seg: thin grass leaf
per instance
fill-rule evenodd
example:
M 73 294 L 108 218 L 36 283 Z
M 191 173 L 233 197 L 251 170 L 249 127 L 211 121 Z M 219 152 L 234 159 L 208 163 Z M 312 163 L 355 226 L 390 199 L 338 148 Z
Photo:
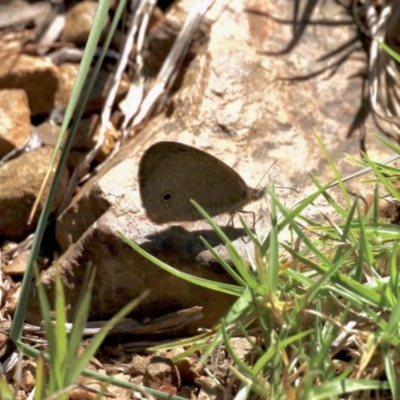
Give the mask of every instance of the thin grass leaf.
M 373 162 L 369 159 L 367 155 L 365 155 L 366 162 L 367 162 L 371 169 L 374 173 L 379 179 L 379 182 L 383 184 L 390 194 L 398 201 L 400 201 L 400 195 L 399 193 L 394 187 L 391 183 L 389 179 L 381 172 L 381 168 L 377 166 L 380 164 L 378 164 Z
M 351 209 L 347 216 L 346 222 L 340 238 L 340 242 L 345 244 L 337 247 L 337 250 L 333 258 L 333 264 L 339 262 L 342 257 L 345 250 L 348 246 L 349 242 L 348 236 L 350 235 L 351 237 L 350 241 L 353 243 L 356 238 L 352 235 L 351 226 L 354 216 L 355 212 L 357 208 L 358 204 L 357 199 L 353 204 Z M 360 229 L 361 231 L 361 226 Z
M 391 141 L 383 136 L 379 135 L 375 135 L 376 138 L 380 141 L 387 147 L 391 149 L 395 154 L 400 155 L 400 147 L 395 144 Z
M 390 259 L 390 278 L 389 283 L 391 286 L 392 291 L 397 299 L 400 297 L 400 292 L 399 288 L 400 284 L 399 279 L 400 277 L 398 271 L 397 264 L 398 266 L 399 252 L 399 242 L 395 240 L 394 244 Z
M 318 342 L 319 343 L 318 350 L 315 355 L 311 360 L 310 370 L 317 370 L 319 369 L 323 371 L 326 376 L 327 372 L 327 363 L 331 364 L 330 355 L 332 344 L 336 337 L 337 336 L 338 328 L 332 325 L 331 333 L 327 335 L 326 334 L 322 335 L 322 330 L 320 330 L 320 336 Z M 336 373 L 336 371 L 332 369 L 332 373 Z M 326 327 L 324 326 L 324 332 Z
M 214 257 L 225 270 L 241 287 L 245 287 L 246 285 L 245 281 L 239 276 L 236 272 L 220 255 L 203 237 L 200 237 L 200 239 L 204 245 L 211 253 Z
M 315 137 L 320 148 L 326 160 L 328 161 L 330 168 L 333 172 L 336 179 L 338 185 L 339 185 L 343 198 L 347 204 L 347 208 L 350 208 L 350 199 L 347 191 L 341 176 L 339 172 L 336 167 L 336 166 L 331 157 L 320 138 L 313 129 L 314 134 L 314 138 Z
M 284 339 L 277 342 L 275 347 L 270 348 L 263 356 L 258 359 L 253 368 L 253 374 L 258 375 L 272 359 L 276 354 L 279 354 L 279 351 L 292 344 L 312 334 L 314 332 L 313 328 L 305 331 L 298 333 L 290 337 Z
M 261 245 L 257 236 L 253 231 L 248 225 L 244 219 L 241 213 L 239 213 L 239 219 L 242 226 L 246 233 L 246 235 L 250 240 L 252 242 L 257 246 L 259 246 Z
M 334 379 L 336 380 L 328 381 L 324 382 L 319 385 L 312 388 L 309 394 L 308 400 L 325 400 L 330 399 L 334 396 L 339 396 L 354 392 L 362 391 L 366 391 L 381 390 L 389 389 L 389 383 L 370 379 Z
M 311 279 L 307 277 L 303 274 L 293 270 L 289 269 L 288 268 L 285 272 L 286 274 L 297 282 L 305 286 L 306 287 L 311 287 L 315 282 Z M 288 245 L 286 248 L 287 249 L 288 249 L 292 250 Z M 293 255 L 294 254 L 298 254 L 294 252 L 293 250 Z
M 86 366 L 108 334 L 111 329 L 121 320 L 126 317 L 129 313 L 149 295 L 150 291 L 146 290 L 135 299 L 130 302 L 125 306 L 113 317 L 112 317 L 92 339 L 86 347 L 84 351 L 76 360 L 73 366 L 71 366 L 70 371 L 69 378 L 71 383 L 75 381 L 82 372 Z
M 212 332 L 208 332 L 206 333 L 202 333 L 193 337 L 185 338 L 176 340 L 168 343 L 155 346 L 148 349 L 154 351 L 168 350 L 196 345 L 197 343 L 201 345 L 205 343 L 205 342 L 209 342 L 212 336 Z M 176 357 L 180 357 L 180 354 Z
M 183 279 L 191 283 L 204 287 L 208 289 L 217 291 L 235 296 L 240 296 L 244 290 L 240 287 L 220 282 L 216 282 L 202 278 L 191 275 L 180 271 L 172 267 L 165 263 L 148 253 L 135 243 L 131 241 L 122 233 L 118 232 L 121 238 L 131 247 L 137 252 L 155 265 L 175 276 L 179 278 Z
M 49 380 L 49 393 L 53 393 L 64 388 L 66 384 L 65 380 L 67 371 L 67 366 L 65 362 L 68 352 L 67 348 L 68 344 L 66 329 L 66 305 L 64 292 L 59 270 L 57 270 L 55 277 L 55 304 L 54 321 L 50 329 L 54 332 L 54 335 L 50 335 L 50 337 L 57 341 L 54 345 L 56 351 L 51 361 L 51 372 Z
M 4 376 L 5 375 L 0 375 L 0 389 L 1 399 L 4 400 L 16 400 L 15 396 L 13 392 L 9 386 Z
M 274 200 L 272 197 L 271 206 L 271 225 L 269 238 L 270 238 L 269 244 L 268 263 L 267 275 L 268 277 L 268 282 L 266 282 L 270 290 L 272 295 L 275 295 L 277 290 L 278 285 L 279 269 L 280 265 L 279 260 L 278 237 L 278 222 L 276 210 L 276 205 Z M 275 194 L 273 185 L 270 191 Z
M 357 256 L 357 260 L 354 277 L 356 281 L 361 281 L 363 275 L 364 267 L 364 263 L 367 263 L 369 257 L 372 257 L 372 254 L 369 243 L 366 239 L 367 235 L 365 231 L 365 227 L 364 223 L 360 219 L 360 233 L 361 239 L 359 242 L 359 248 Z M 366 257 L 366 253 L 368 254 Z
M 257 319 L 257 322 L 261 330 L 261 335 L 260 335 L 263 339 L 263 343 L 266 349 L 271 345 L 271 332 L 273 328 L 273 325 L 271 321 L 270 309 L 266 309 L 261 303 L 261 302 L 257 300 L 255 293 L 252 291 L 251 293 L 253 298 L 254 312 Z M 239 321 L 238 324 L 243 335 L 248 341 L 252 343 L 252 341 L 246 331 L 241 321 Z M 251 347 L 259 349 L 254 342 Z M 271 300 L 263 298 L 262 301 L 269 301 Z
M 270 395 L 269 392 L 270 392 L 268 382 L 264 381 L 253 375 L 247 376 L 240 371 L 233 367 L 228 364 L 228 367 L 232 374 L 236 376 L 240 380 L 241 380 L 244 385 L 250 387 L 248 388 L 259 395 L 264 399 L 273 398 L 273 394 Z
M 380 241 L 380 243 L 385 242 L 391 242 L 400 239 L 400 226 L 391 224 L 376 223 L 370 223 L 364 226 L 365 233 L 370 236 L 375 235 L 375 239 Z M 320 227 L 313 229 L 308 228 L 308 231 L 318 229 L 322 232 L 325 232 L 330 234 L 334 234 L 332 227 L 326 226 L 320 226 Z M 349 227 L 353 230 L 359 230 L 359 222 L 355 222 Z
M 378 184 L 376 184 L 374 190 L 374 196 L 373 213 L 373 217 L 374 215 L 373 221 L 376 225 L 378 223 L 379 219 L 379 189 Z
M 235 327 L 237 322 L 243 320 L 251 314 L 252 314 L 254 310 L 254 306 L 252 300 L 252 296 L 251 289 L 247 288 L 242 295 L 235 302 L 226 314 L 220 321 L 224 321 L 225 326 L 230 329 Z M 198 365 L 202 365 L 204 363 L 215 348 L 222 343 L 223 337 L 220 327 L 217 325 L 214 329 L 218 329 L 215 334 L 215 336 L 208 347 L 205 351 L 200 360 Z
M 388 53 L 391 57 L 399 63 L 400 63 L 400 55 L 397 53 L 384 43 L 375 38 L 374 39 L 382 49 Z
M 143 392 L 143 390 L 153 395 L 163 399 L 174 400 L 188 400 L 182 397 L 170 395 L 164 392 L 149 388 L 136 384 L 129 382 L 93 371 L 93 370 L 84 369 L 81 371 L 81 375 L 108 384 L 108 383 L 122 388 Z M 30 357 L 34 358 L 38 358 L 40 354 L 38 350 L 22 342 L 18 342 L 18 346 L 23 350 L 24 354 Z M 49 355 L 43 354 L 45 361 L 49 362 Z
M 398 338 L 399 336 L 400 331 L 399 327 L 400 315 L 400 298 L 396 298 L 397 301 L 394 306 L 390 315 L 386 328 L 383 333 L 383 338 L 392 336 L 393 335 Z
M 392 355 L 392 346 L 388 343 L 382 343 L 380 347 L 382 357 L 387 379 L 393 399 L 398 399 L 400 395 L 397 380 L 397 374 L 394 368 L 395 362 Z
M 34 397 L 35 400 L 41 400 L 45 398 L 46 396 L 46 389 L 47 385 L 46 376 L 46 367 L 44 358 L 42 354 L 39 354 L 37 361 L 36 371 L 35 378 L 36 383 Z
M 241 373 L 250 378 L 253 374 L 251 369 L 241 358 L 237 356 L 231 344 L 230 339 L 231 339 L 227 331 L 227 328 L 224 320 L 222 318 L 221 325 L 221 331 L 225 347 L 227 351 L 230 356 L 234 361 L 236 365 L 240 369 Z
M 86 269 L 80 296 L 76 304 L 76 310 L 71 331 L 69 335 L 68 351 L 65 358 L 65 362 L 67 367 L 66 376 L 66 383 L 71 384 L 75 382 L 75 367 L 76 361 L 83 337 L 82 333 L 83 333 L 88 316 L 91 302 L 91 297 L 93 289 L 96 270 L 90 262 Z
M 276 203 L 283 215 L 283 220 L 280 221 L 277 228 L 279 233 L 286 225 L 290 225 L 300 213 L 314 201 L 324 191 L 330 187 L 333 183 L 329 183 L 318 190 L 314 193 L 310 195 L 305 199 L 298 203 L 294 208 L 290 210 L 282 205 L 274 194 L 272 197 L 271 192 L 267 187 L 268 192 Z M 265 257 L 266 251 L 269 247 L 269 233 L 266 238 L 263 242 L 261 248 L 261 254 Z M 281 211 L 285 209 L 285 212 Z
M 34 264 L 38 255 L 52 205 L 56 190 L 62 174 L 67 158 L 67 149 L 65 149 L 57 168 L 39 219 L 27 266 L 21 286 L 20 295 L 10 330 L 10 336 L 14 343 L 19 342 L 21 338 L 27 305 L 29 300 L 30 288 L 32 279 L 34 272 Z M 66 130 L 69 124 L 79 96 L 82 91 L 82 88 L 90 66 L 90 60 L 92 60 L 101 32 L 103 26 L 106 19 L 110 3 L 110 0 L 101 0 L 94 18 L 93 28 L 90 33 L 83 58 L 76 79 L 66 111 L 61 130 L 61 135 L 54 151 L 50 165 L 53 165 L 60 148 L 63 134 Z
M 347 219 L 348 211 L 344 208 L 336 201 L 332 198 L 333 197 L 326 192 L 328 191 L 323 191 L 321 194 L 332 208 L 335 210 L 338 215 L 340 215 L 343 219 Z M 322 189 L 322 186 L 314 175 L 310 174 L 311 179 L 318 189 Z M 350 208 L 350 199 L 346 207 Z
M 48 348 L 50 356 L 52 360 L 57 360 L 57 339 L 54 331 L 53 326 L 51 315 L 52 315 L 51 309 L 46 293 L 37 268 L 37 266 L 35 263 L 35 271 L 37 286 L 37 291 L 41 310 L 41 314 L 43 319 L 43 323 L 46 334 L 46 338 L 48 342 Z
M 224 243 L 232 262 L 243 279 L 249 287 L 255 288 L 258 284 L 254 276 L 250 270 L 248 266 L 232 243 L 222 230 L 215 222 L 198 203 L 193 200 L 189 200 L 192 204 L 202 216 L 208 222 Z
M 326 276 L 331 276 L 333 282 L 340 288 L 347 292 L 352 294 L 352 296 L 357 296 L 358 299 L 363 302 L 367 302 L 368 305 L 379 306 L 381 298 L 379 294 L 362 284 L 357 282 L 345 275 L 336 273 L 337 274 L 333 275 L 329 272 L 331 267 L 325 267 L 299 255 L 299 254 L 294 252 L 289 246 L 282 244 L 284 248 L 301 262 L 309 267 L 314 269 L 322 275 L 327 274 Z M 335 289 L 332 286 L 331 290 Z M 341 265 L 337 265 L 337 267 Z

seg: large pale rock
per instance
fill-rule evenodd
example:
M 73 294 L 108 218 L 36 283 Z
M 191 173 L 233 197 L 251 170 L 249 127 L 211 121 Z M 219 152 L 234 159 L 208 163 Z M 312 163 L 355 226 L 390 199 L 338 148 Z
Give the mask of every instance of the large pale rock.
M 291 41 L 291 30 L 263 16 L 256 17 L 260 30 L 256 32 L 253 24 L 255 16 L 243 10 L 251 4 L 236 0 L 227 9 L 218 1 L 207 16 L 215 20 L 207 50 L 197 56 L 186 73 L 182 86 L 171 102 L 172 113 L 155 118 L 109 164 L 95 179 L 87 183 L 58 221 L 56 235 L 62 249 L 68 249 L 59 262 L 72 314 L 86 265 L 91 261 L 97 269 L 91 318 L 103 318 L 113 314 L 146 288 L 151 288 L 151 295 L 133 312 L 136 318 L 143 319 L 194 306 L 202 306 L 204 318 L 191 325 L 188 330 L 211 326 L 227 309 L 235 298 L 197 287 L 165 273 L 128 248 L 117 236 L 118 229 L 150 253 L 182 271 L 205 278 L 227 282 L 232 281 L 201 244 L 199 236 L 205 237 L 220 254 L 226 256 L 220 240 L 204 221 L 155 225 L 147 217 L 140 200 L 137 177 L 138 165 L 141 155 L 152 144 L 161 140 L 179 141 L 209 152 L 219 158 L 240 173 L 249 186 L 255 186 L 275 160 L 277 160 L 262 183 L 275 182 L 276 186 L 298 189 L 298 193 L 287 189 L 276 189 L 279 198 L 287 206 L 316 190 L 308 174 L 313 173 L 324 183 L 334 177 L 316 142 L 313 131 L 317 131 L 343 176 L 356 169 L 345 160 L 344 152 L 356 156 L 360 151 L 358 138 L 346 136 L 359 106 L 360 80 L 350 78 L 360 67 L 360 61 L 350 60 L 331 77 L 326 73 L 313 79 L 291 82 L 280 80 L 279 76 L 310 73 L 315 66 L 315 59 L 349 38 L 353 31 L 348 27 L 337 28 L 322 44 L 311 29 L 302 37 L 303 41 L 288 54 L 273 56 L 259 53 L 273 46 L 279 50 Z M 262 238 L 269 227 L 269 197 L 245 207 L 256 212 L 256 229 Z M 252 256 L 253 246 L 238 239 L 243 233 L 236 218 L 235 224 L 224 229 L 244 257 Z M 291 10 L 283 0 L 272 3 L 253 1 L 250 6 L 278 14 L 284 19 L 291 19 Z M 370 134 L 366 142 L 372 158 L 382 159 L 390 153 Z M 33 291 L 28 315 L 31 322 L 39 319 L 37 300 Z M 51 268 L 41 274 L 48 290 L 52 293 L 55 268 Z M 341 9 L 334 1 L 325 5 L 324 12 L 334 15 Z M 322 200 L 314 202 L 324 211 L 332 215 L 332 209 Z M 215 218 L 221 226 L 226 226 L 229 216 L 223 215 Z M 317 208 L 306 211 L 310 217 L 319 217 Z M 375 130 L 370 118 L 366 126 L 369 133 Z M 340 202 L 340 195 L 332 190 L 332 195 Z M 246 215 L 251 226 L 252 215 Z

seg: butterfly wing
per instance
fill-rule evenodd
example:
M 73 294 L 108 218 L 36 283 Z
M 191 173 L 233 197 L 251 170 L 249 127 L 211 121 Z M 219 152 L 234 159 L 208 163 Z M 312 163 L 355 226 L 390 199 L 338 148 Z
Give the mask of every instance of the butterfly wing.
M 194 221 L 202 218 L 195 208 L 190 203 L 190 199 L 196 200 L 211 216 L 233 211 L 239 207 L 248 199 L 249 189 L 241 177 L 231 168 L 221 161 L 207 153 L 190 146 L 175 142 L 160 142 L 153 145 L 143 154 L 139 167 L 139 185 L 142 202 L 150 219 L 157 223 L 162 223 L 174 221 Z

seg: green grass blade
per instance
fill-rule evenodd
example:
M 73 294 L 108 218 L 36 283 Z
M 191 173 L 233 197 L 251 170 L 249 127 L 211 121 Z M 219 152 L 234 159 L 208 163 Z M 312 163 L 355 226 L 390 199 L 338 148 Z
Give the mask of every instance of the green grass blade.
M 65 149 L 56 171 L 40 216 L 37 228 L 29 257 L 27 266 L 22 283 L 20 292 L 21 294 L 15 311 L 13 320 L 10 331 L 10 337 L 15 342 L 19 341 L 22 335 L 23 325 L 25 317 L 27 304 L 29 300 L 30 288 L 32 279 L 34 272 L 34 264 L 37 258 L 44 233 L 47 223 L 57 186 L 60 180 L 67 158 L 67 149 Z M 90 65 L 90 60 L 92 60 L 101 33 L 101 29 L 104 25 L 111 0 L 102 0 L 99 3 L 92 29 L 86 46 L 84 56 L 71 94 L 71 98 L 67 107 L 61 130 L 61 136 L 54 151 L 54 154 L 51 161 L 53 165 L 60 148 L 63 134 L 66 130 L 69 124 L 78 99 L 83 87 Z
M 36 372 L 35 376 L 36 384 L 34 398 L 36 400 L 41 400 L 45 398 L 46 396 L 46 367 L 44 358 L 42 354 L 39 354 L 39 356 L 37 362 Z
M 76 360 L 73 366 L 71 366 L 69 377 L 71 383 L 75 381 L 82 372 L 86 366 L 108 334 L 111 329 L 121 320 L 127 316 L 135 307 L 149 295 L 149 290 L 147 290 L 125 306 L 113 317 L 103 326 L 99 333 L 94 336 L 84 351 Z
M 203 237 L 200 237 L 200 239 L 204 245 L 211 253 L 214 257 L 225 270 L 241 287 L 245 287 L 246 285 L 245 281 L 239 276 L 236 272 L 220 255 Z
M 122 233 L 118 232 L 121 238 L 131 247 L 137 252 L 155 265 L 177 277 L 185 280 L 189 282 L 206 288 L 235 296 L 240 296 L 243 291 L 244 290 L 240 287 L 220 282 L 216 282 L 184 273 L 172 267 L 165 263 L 148 253 L 135 243 L 131 241 Z
M 91 301 L 91 297 L 93 289 L 96 270 L 90 262 L 86 269 L 81 292 L 76 307 L 76 311 L 71 331 L 69 337 L 68 350 L 65 356 L 66 372 L 65 382 L 69 385 L 75 383 L 75 378 L 76 362 L 83 337 L 83 332 L 88 318 Z
M 276 205 L 273 197 L 272 199 L 271 204 L 271 225 L 269 238 L 270 238 L 269 246 L 268 263 L 267 276 L 268 280 L 266 283 L 270 290 L 273 295 L 276 293 L 278 285 L 279 271 L 280 265 L 279 260 L 278 237 L 278 222 L 276 210 Z M 273 186 L 271 192 L 275 193 L 274 192 L 274 188 Z
M 141 385 L 129 382 L 87 369 L 83 369 L 80 374 L 82 375 L 95 380 L 127 389 L 141 392 L 144 390 L 152 395 L 162 399 L 171 400 L 188 400 L 182 397 L 170 395 L 164 392 L 159 391 L 154 389 L 148 388 Z M 40 352 L 36 349 L 23 343 L 24 342 L 18 342 L 17 345 L 22 350 L 24 354 L 28 356 L 36 359 L 40 356 Z M 43 354 L 44 359 L 48 362 L 49 360 L 49 355 Z
M 383 42 L 379 41 L 379 40 L 374 38 L 374 40 L 378 43 L 380 47 L 384 50 L 394 59 L 399 63 L 400 63 L 400 55 L 394 51 L 388 46 Z

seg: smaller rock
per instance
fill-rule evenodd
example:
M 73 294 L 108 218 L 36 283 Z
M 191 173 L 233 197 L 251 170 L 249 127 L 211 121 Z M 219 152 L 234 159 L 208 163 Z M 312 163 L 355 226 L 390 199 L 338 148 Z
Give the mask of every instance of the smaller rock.
M 30 112 L 28 98 L 25 91 L 20 89 L 5 89 L 0 91 L 0 158 L 1 158 L 11 151 L 22 146 L 29 138 L 31 128 L 30 117 Z
M 61 75 L 59 82 L 59 86 L 55 98 L 55 106 L 63 108 L 67 106 L 79 68 L 79 64 L 71 63 L 64 63 L 59 66 Z M 99 112 L 102 108 L 106 97 L 108 93 L 108 89 L 113 76 L 112 74 L 104 70 L 100 70 L 95 82 L 93 89 L 89 97 L 88 103 L 85 110 L 85 114 L 96 112 Z M 116 102 L 120 102 L 126 93 L 130 83 L 126 76 L 124 76 L 117 90 Z M 86 85 L 82 92 L 87 91 Z
M 23 388 L 25 392 L 31 392 L 36 385 L 36 381 L 35 377 L 37 372 L 37 366 L 36 362 L 28 361 L 27 361 L 23 367 L 23 374 L 21 383 L 21 387 Z
M 129 372 L 132 376 L 143 375 L 144 375 L 146 370 L 146 366 L 148 362 L 148 357 L 138 355 L 134 355 L 130 363 L 128 368 Z
M 82 119 L 79 124 L 73 144 L 71 149 L 84 150 L 92 150 L 96 146 L 100 128 L 100 117 L 97 113 L 87 118 Z M 119 136 L 119 134 L 110 122 L 109 123 L 104 134 L 104 139 L 102 144 L 94 161 L 100 162 L 104 161 L 114 148 Z
M 61 127 L 49 121 L 46 121 L 35 127 L 35 131 L 44 145 L 46 145 L 54 147 L 57 143 Z
M 78 377 L 77 382 L 85 387 L 79 387 L 71 391 L 68 398 L 71 400 L 81 400 L 85 399 L 90 400 L 94 400 L 98 398 L 96 392 L 100 392 L 104 389 L 102 383 L 91 378 L 82 375 Z M 96 358 L 92 357 L 88 364 L 86 365 L 86 369 L 99 373 L 105 373 L 102 365 Z M 78 357 L 82 354 L 84 350 L 81 346 L 78 351 Z M 86 388 L 90 389 L 91 391 L 90 393 Z
M 25 271 L 30 252 L 30 250 L 26 250 L 18 255 L 11 263 L 2 267 L 2 270 L 5 274 L 10 275 L 23 275 Z
M 223 393 L 217 381 L 211 377 L 205 376 L 201 376 L 196 382 L 201 388 L 199 393 L 197 399 L 202 400 L 215 400 L 223 397 Z
M 66 15 L 66 20 L 63 34 L 62 35 L 62 41 L 73 43 L 79 45 L 85 44 L 92 28 L 95 16 L 97 10 L 98 2 L 94 1 L 85 1 L 78 3 L 69 10 Z M 105 26 L 106 26 L 108 22 L 107 20 Z
M 59 72 L 57 67 L 43 58 L 17 54 L 17 56 L 3 58 L 0 64 L 0 89 L 15 89 L 19 88 L 25 90 L 28 97 L 32 115 L 37 115 L 50 113 L 54 105 L 55 94 L 58 87 L 58 80 Z
M 23 239 L 30 231 L 34 230 L 39 214 L 44 203 L 45 197 L 42 198 L 39 204 L 39 208 L 35 215 L 32 225 L 27 225 L 28 218 L 45 176 L 53 151 L 52 147 L 44 147 L 37 150 L 27 153 L 22 154 L 17 158 L 7 162 L 0 168 L 0 211 L 0 235 L 14 240 Z M 58 186 L 52 207 L 52 211 L 55 211 L 62 199 L 66 190 L 68 183 L 68 173 L 65 169 Z M 55 166 L 46 187 L 45 194 L 47 193 L 53 176 L 55 171 Z
M 175 395 L 181 385 L 181 383 L 179 371 L 171 359 L 163 357 L 157 356 L 153 356 L 150 361 L 146 368 L 143 383 L 144 385 L 153 389 L 159 390 L 172 395 Z
M 79 68 L 79 63 L 64 63 L 59 66 L 60 75 L 59 79 L 59 83 L 55 97 L 55 107 L 65 108 L 67 105 L 72 92 L 72 91 Z

